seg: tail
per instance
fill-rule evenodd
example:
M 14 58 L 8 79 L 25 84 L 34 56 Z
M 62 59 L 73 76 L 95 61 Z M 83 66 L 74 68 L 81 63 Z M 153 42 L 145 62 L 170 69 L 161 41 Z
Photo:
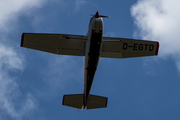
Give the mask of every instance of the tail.
M 84 105 L 85 101 L 84 103 L 84 99 L 83 95 L 85 94 L 75 94 L 73 95 L 65 95 L 63 96 L 63 100 L 62 104 L 66 106 L 77 108 L 80 110 L 84 109 L 86 107 L 88 109 L 104 108 L 108 107 L 107 106 L 108 97 L 107 99 L 107 97 L 103 97 L 94 95 L 89 95 L 87 102 L 87 103 L 88 104 Z

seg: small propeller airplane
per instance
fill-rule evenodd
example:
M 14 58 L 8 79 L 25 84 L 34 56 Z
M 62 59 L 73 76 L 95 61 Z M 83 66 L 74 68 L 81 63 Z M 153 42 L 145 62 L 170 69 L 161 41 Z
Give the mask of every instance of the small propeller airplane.
M 84 56 L 84 94 L 76 94 L 64 95 L 62 104 L 66 106 L 77 108 L 80 110 L 87 108 L 88 109 L 103 108 L 107 107 L 108 98 L 100 96 L 90 94 L 90 92 L 93 81 L 100 57 L 111 58 L 125 58 L 136 57 L 151 56 L 158 55 L 159 42 L 151 41 L 139 40 L 122 38 L 108 37 L 103 37 L 103 21 L 102 17 L 109 18 L 108 16 L 99 15 L 97 10 L 96 14 L 91 17 L 87 34 L 87 36 L 80 35 L 58 34 L 53 34 L 31 33 L 23 33 L 21 39 L 21 47 L 24 47 L 33 49 L 47 52 L 56 54 L 67 55 Z

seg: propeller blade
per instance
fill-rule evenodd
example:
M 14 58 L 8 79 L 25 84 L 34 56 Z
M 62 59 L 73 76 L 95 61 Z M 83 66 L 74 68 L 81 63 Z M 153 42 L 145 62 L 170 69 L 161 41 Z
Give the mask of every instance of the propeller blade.
M 108 18 L 112 18 L 109 16 L 99 15 L 99 17 Z M 91 16 L 96 16 L 93 14 L 88 14 Z
M 110 18 L 110 16 L 99 15 L 99 17 Z
M 94 16 L 94 14 L 89 14 L 90 16 Z
M 100 15 L 99 14 L 98 10 L 95 15 L 93 14 L 89 14 L 89 15 L 97 18 L 100 17 L 106 18 L 110 18 L 110 16 Z

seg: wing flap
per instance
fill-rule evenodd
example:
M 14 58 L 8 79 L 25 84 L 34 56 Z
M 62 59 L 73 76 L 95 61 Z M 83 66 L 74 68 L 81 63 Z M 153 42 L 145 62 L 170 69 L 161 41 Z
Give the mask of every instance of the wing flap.
M 29 48 L 46 52 L 48 52 L 56 54 L 71 55 L 84 56 L 84 52 L 85 46 L 86 41 L 85 36 L 76 35 L 58 34 L 46 34 L 28 33 L 23 33 L 22 36 L 21 43 L 21 47 L 24 47 Z
M 151 56 L 156 55 L 158 54 L 159 44 L 158 42 L 152 41 L 139 40 L 131 39 L 119 38 L 103 37 L 103 42 L 102 46 L 101 57 L 118 58 L 125 58 L 134 57 Z

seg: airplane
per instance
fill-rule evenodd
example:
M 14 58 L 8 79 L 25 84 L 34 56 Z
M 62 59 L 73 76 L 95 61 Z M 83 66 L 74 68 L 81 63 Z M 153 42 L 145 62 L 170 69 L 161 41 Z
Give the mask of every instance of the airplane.
M 62 105 L 77 108 L 80 110 L 87 109 L 106 108 L 108 99 L 109 98 L 90 94 L 90 92 L 93 81 L 98 64 L 100 57 L 109 58 L 127 58 L 136 57 L 151 56 L 158 55 L 159 46 L 159 42 L 154 41 L 140 40 L 123 38 L 107 37 L 103 37 L 103 17 L 108 18 L 110 16 L 99 15 L 99 13 L 97 10 L 96 14 L 91 17 L 87 34 L 87 36 L 83 35 L 58 34 L 33 33 L 22 33 L 21 40 L 21 47 L 24 47 L 42 51 L 56 54 L 65 55 L 84 56 L 84 94 L 72 94 L 64 95 L 63 98 Z

